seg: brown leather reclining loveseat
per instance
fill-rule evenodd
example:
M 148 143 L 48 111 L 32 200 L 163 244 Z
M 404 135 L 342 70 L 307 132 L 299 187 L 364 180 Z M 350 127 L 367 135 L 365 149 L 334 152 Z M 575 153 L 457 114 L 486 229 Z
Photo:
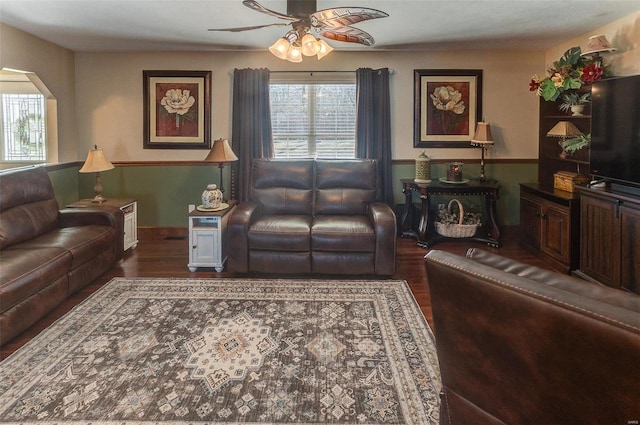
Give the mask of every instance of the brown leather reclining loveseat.
M 256 159 L 252 165 L 251 199 L 238 205 L 228 221 L 229 252 L 228 271 L 244 273 L 249 272 L 302 274 L 362 274 L 391 275 L 395 272 L 396 239 L 396 224 L 394 212 L 387 204 L 380 202 L 377 161 L 365 159 L 343 160 L 284 160 Z
M 40 167 L 0 174 L 0 345 L 7 342 L 58 306 L 66 297 L 80 289 L 105 272 L 123 256 L 123 213 L 117 208 L 88 208 L 59 210 L 52 185 L 46 170 Z
M 443 385 L 441 424 L 541 424 L 547 425 L 584 424 L 631 424 L 640 421 L 640 295 L 591 283 L 565 275 L 523 264 L 483 250 L 470 249 L 466 258 L 433 249 L 425 258 L 437 349 Z

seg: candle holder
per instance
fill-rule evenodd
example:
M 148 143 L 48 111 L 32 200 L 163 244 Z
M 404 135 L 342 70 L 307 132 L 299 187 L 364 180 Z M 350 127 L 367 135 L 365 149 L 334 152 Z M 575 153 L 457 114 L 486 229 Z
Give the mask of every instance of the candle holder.
M 465 163 L 459 162 L 455 162 L 447 164 L 447 180 L 453 182 L 462 182 L 462 168 Z

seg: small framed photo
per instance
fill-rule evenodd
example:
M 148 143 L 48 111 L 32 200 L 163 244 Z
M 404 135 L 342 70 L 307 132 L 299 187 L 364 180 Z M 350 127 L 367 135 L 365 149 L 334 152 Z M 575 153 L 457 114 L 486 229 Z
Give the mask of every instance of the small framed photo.
M 476 124 L 482 120 L 482 70 L 477 70 L 415 69 L 414 74 L 414 147 L 419 148 L 444 147 L 468 147 L 475 130 Z
M 211 71 L 160 71 L 144 70 L 143 75 L 143 92 L 144 100 L 143 109 L 144 123 L 143 128 L 144 136 L 143 149 L 211 149 Z

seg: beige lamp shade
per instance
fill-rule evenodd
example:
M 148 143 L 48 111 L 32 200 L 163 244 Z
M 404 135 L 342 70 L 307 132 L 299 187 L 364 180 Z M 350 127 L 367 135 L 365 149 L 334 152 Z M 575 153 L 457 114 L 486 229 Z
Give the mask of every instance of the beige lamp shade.
M 226 163 L 236 161 L 238 160 L 238 158 L 233 151 L 230 146 L 228 140 L 224 139 L 215 140 L 212 148 L 207 156 L 204 161 L 208 162 L 219 163 Z
M 489 123 L 485 122 L 479 122 L 477 125 L 474 136 L 471 140 L 471 145 L 490 145 L 494 144 L 492 136 L 491 129 Z
M 95 196 L 92 201 L 95 203 L 102 203 L 107 200 L 102 195 L 103 188 L 101 181 L 100 172 L 110 170 L 114 168 L 114 166 L 106 157 L 102 149 L 98 149 L 96 144 L 93 149 L 89 151 L 84 164 L 78 172 L 87 173 L 96 172 L 96 179 L 94 189 Z
M 547 134 L 547 136 L 564 138 L 578 136 L 583 134 L 573 123 L 565 121 L 559 121 Z
M 94 149 L 89 151 L 85 162 L 79 172 L 83 173 L 98 172 L 110 170 L 114 168 L 114 166 L 106 157 L 103 150 L 98 148 L 94 144 Z
M 588 55 L 598 53 L 608 52 L 612 52 L 617 50 L 607 39 L 605 35 L 597 35 L 589 38 L 587 45 L 581 55 Z

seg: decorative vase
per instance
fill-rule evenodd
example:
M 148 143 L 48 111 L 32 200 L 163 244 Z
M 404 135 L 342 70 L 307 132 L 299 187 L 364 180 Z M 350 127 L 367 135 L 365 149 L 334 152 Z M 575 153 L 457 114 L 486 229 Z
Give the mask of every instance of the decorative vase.
M 417 183 L 431 183 L 430 172 L 430 159 L 423 151 L 415 160 L 415 177 L 414 181 Z
M 585 105 L 573 105 L 570 107 L 572 114 L 572 116 L 580 116 L 584 115 L 581 113 L 584 111 Z
M 216 184 L 208 184 L 206 188 L 201 195 L 202 205 L 205 208 L 212 208 L 210 209 L 218 208 L 222 204 L 223 196 L 222 192 L 218 189 Z

